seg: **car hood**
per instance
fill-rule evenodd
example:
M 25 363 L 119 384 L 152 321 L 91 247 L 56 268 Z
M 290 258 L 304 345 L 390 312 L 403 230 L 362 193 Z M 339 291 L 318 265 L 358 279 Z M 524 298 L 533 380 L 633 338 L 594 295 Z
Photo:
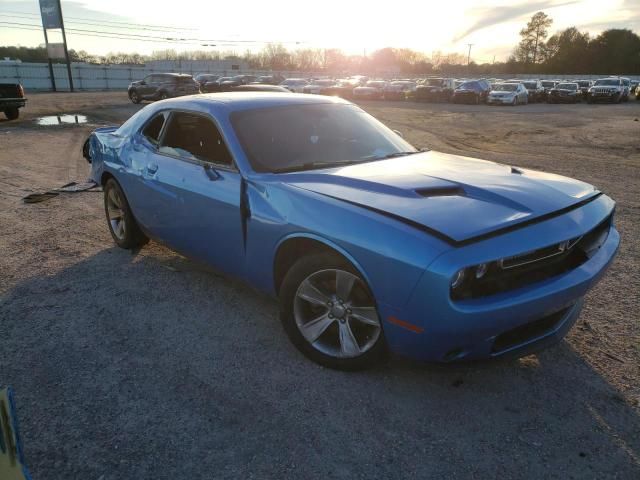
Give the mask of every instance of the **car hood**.
M 452 244 L 470 242 L 497 231 L 508 229 L 575 206 L 599 194 L 592 185 L 557 175 L 516 168 L 487 161 L 430 151 L 399 158 L 330 169 L 284 174 L 280 178 L 287 184 L 372 210 L 429 231 Z

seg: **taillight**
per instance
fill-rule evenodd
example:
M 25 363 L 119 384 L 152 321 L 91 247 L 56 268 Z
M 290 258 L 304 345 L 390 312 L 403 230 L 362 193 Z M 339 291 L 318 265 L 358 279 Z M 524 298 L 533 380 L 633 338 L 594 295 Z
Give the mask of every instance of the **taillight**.
M 25 94 L 23 86 L 19 84 L 18 87 L 18 95 L 20 98 L 24 98 Z

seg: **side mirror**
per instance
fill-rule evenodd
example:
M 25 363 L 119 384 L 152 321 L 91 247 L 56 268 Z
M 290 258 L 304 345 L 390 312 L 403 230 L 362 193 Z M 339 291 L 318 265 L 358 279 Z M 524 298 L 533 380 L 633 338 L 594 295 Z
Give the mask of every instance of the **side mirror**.
M 395 129 L 392 131 L 402 138 L 404 138 L 404 135 L 399 130 L 395 130 Z

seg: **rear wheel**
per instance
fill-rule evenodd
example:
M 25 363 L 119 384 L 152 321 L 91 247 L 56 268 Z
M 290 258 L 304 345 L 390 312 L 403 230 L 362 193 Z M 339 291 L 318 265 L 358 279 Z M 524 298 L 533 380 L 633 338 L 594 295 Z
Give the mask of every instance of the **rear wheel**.
M 111 178 L 106 182 L 104 189 L 104 206 L 110 232 L 114 240 L 119 247 L 127 249 L 132 249 L 140 247 L 148 242 L 148 239 L 140 229 L 132 213 L 126 198 L 120 186 L 115 179 Z
M 9 108 L 4 112 L 8 120 L 14 120 L 18 118 L 19 116 L 19 108 L 15 107 L 11 107 L 13 108 Z
M 364 279 L 352 265 L 337 255 L 326 253 L 320 253 L 300 258 L 285 276 L 280 291 L 281 318 L 284 328 L 293 344 L 308 358 L 326 367 L 344 370 L 355 370 L 369 367 L 384 357 L 386 347 L 374 297 Z

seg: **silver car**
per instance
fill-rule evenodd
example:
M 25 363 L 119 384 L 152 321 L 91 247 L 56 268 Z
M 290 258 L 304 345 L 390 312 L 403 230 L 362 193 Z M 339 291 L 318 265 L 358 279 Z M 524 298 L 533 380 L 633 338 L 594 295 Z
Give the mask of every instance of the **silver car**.
M 503 104 L 515 106 L 515 105 L 528 103 L 528 91 L 522 83 L 497 83 L 492 86 L 492 89 L 487 98 L 487 104 Z

